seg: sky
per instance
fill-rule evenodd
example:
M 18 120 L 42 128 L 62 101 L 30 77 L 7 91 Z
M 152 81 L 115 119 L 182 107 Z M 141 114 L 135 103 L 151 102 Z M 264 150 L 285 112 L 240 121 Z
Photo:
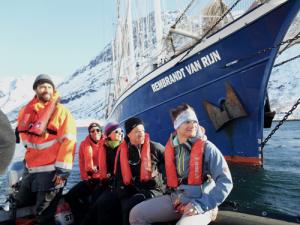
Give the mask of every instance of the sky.
M 102 51 L 105 45 L 111 41 L 113 33 L 113 20 L 115 12 L 114 0 L 25 0 L 11 0 L 7 1 L 1 1 L 0 6 L 0 77 L 28 75 L 36 75 L 41 73 L 45 73 L 56 76 L 69 76 L 77 69 L 85 65 Z
M 15 77 L 27 75 L 34 76 L 43 73 L 64 78 L 71 75 L 78 69 L 87 64 L 99 54 L 107 44 L 111 42 L 114 33 L 116 9 L 115 4 L 117 0 L 19 0 L 7 0 L 0 2 L 0 78 L 5 77 Z M 162 3 L 162 9 L 168 9 L 172 10 L 176 6 L 182 9 L 187 5 L 190 0 L 164 0 Z M 141 13 L 147 5 L 152 4 L 154 0 L 130 0 L 134 3 L 141 2 L 140 8 L 132 9 L 133 13 Z

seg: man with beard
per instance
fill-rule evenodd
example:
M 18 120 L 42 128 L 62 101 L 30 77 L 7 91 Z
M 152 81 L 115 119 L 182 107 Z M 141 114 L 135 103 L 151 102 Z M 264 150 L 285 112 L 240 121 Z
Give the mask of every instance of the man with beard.
M 20 110 L 18 118 L 18 124 L 17 131 L 19 132 L 22 143 L 26 149 L 24 163 L 25 161 L 25 170 L 19 191 L 16 195 L 16 204 L 18 208 L 30 205 L 35 205 L 37 221 L 41 225 L 52 225 L 56 223 L 54 217 L 57 205 L 62 193 L 62 190 L 72 168 L 76 141 L 76 126 L 75 121 L 69 110 L 59 102 L 60 97 L 51 78 L 47 75 L 41 74 L 34 80 L 33 88 L 35 95 L 31 101 Z

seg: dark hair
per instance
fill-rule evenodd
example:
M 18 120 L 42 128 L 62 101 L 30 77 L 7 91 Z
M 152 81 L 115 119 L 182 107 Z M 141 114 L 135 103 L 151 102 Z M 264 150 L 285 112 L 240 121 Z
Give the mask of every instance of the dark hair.
M 129 118 L 129 119 L 125 121 L 125 127 L 126 135 L 128 135 L 131 131 L 133 129 L 137 126 L 141 124 L 144 125 L 144 123 L 140 118 L 134 117 L 133 117 Z
M 182 103 L 181 105 L 177 106 L 177 107 L 170 110 L 170 114 L 171 116 L 172 122 L 174 122 L 178 115 L 182 112 L 188 109 L 189 108 L 193 110 L 194 111 L 195 111 L 193 107 L 192 107 L 186 103 Z
M 89 125 L 88 130 L 90 132 L 92 128 L 97 127 L 95 128 L 99 128 L 99 129 L 102 133 L 102 129 L 101 125 L 95 122 L 93 122 Z

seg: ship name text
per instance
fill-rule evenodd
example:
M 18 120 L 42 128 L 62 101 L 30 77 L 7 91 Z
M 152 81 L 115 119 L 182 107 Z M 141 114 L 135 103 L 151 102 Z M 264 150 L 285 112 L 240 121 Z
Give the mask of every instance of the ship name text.
M 198 72 L 204 68 L 206 68 L 212 65 L 221 60 L 221 57 L 218 51 L 219 50 L 216 50 L 204 56 L 200 57 L 187 65 L 167 75 L 161 79 L 151 84 L 152 91 L 155 92 L 160 91 L 160 90 L 169 86 L 181 80 L 186 78 L 188 76 Z

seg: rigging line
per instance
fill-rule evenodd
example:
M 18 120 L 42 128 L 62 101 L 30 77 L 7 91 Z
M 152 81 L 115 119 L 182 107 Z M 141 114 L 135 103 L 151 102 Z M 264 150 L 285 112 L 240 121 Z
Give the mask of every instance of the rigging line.
M 232 10 L 241 0 L 237 0 L 226 12 L 222 15 L 210 29 L 206 31 L 206 32 L 192 47 L 188 50 L 186 52 L 182 57 L 176 64 L 180 63 L 194 48 L 204 40 L 204 38 L 206 38 L 209 33 L 221 22 Z
M 300 38 L 300 33 L 299 33 L 292 38 L 285 40 L 287 41 L 283 41 L 277 45 L 279 45 L 279 46 L 283 45 L 287 43 L 288 44 L 293 43 L 291 42 L 295 41 Z
M 196 0 L 192 0 L 181 14 L 176 20 L 174 24 L 171 26 L 171 28 L 175 28 L 178 22 L 182 19 L 183 16 L 183 14 L 184 16 L 187 11 L 195 1 Z
M 300 39 L 300 35 L 298 35 L 293 38 L 289 39 L 288 39 L 277 44 L 271 47 L 269 47 L 259 50 L 258 51 L 253 53 L 254 54 L 249 54 L 249 55 L 242 58 L 236 59 L 232 61 L 231 62 L 226 64 L 224 67 L 228 67 L 232 65 L 240 62 L 251 58 L 261 54 L 263 54 L 274 49 L 278 48 L 283 45 L 289 43 L 293 42 L 293 41 L 298 39 L 299 37 Z
M 284 65 L 284 64 L 294 60 L 298 58 L 300 58 L 300 54 L 296 56 L 286 60 L 274 65 L 273 68 L 280 67 L 278 66 Z
M 288 43 L 279 53 L 279 55 L 282 53 L 290 47 L 291 47 L 293 43 L 291 42 L 292 43 Z M 298 36 L 299 38 L 300 33 L 300 32 L 293 37 L 297 37 Z

